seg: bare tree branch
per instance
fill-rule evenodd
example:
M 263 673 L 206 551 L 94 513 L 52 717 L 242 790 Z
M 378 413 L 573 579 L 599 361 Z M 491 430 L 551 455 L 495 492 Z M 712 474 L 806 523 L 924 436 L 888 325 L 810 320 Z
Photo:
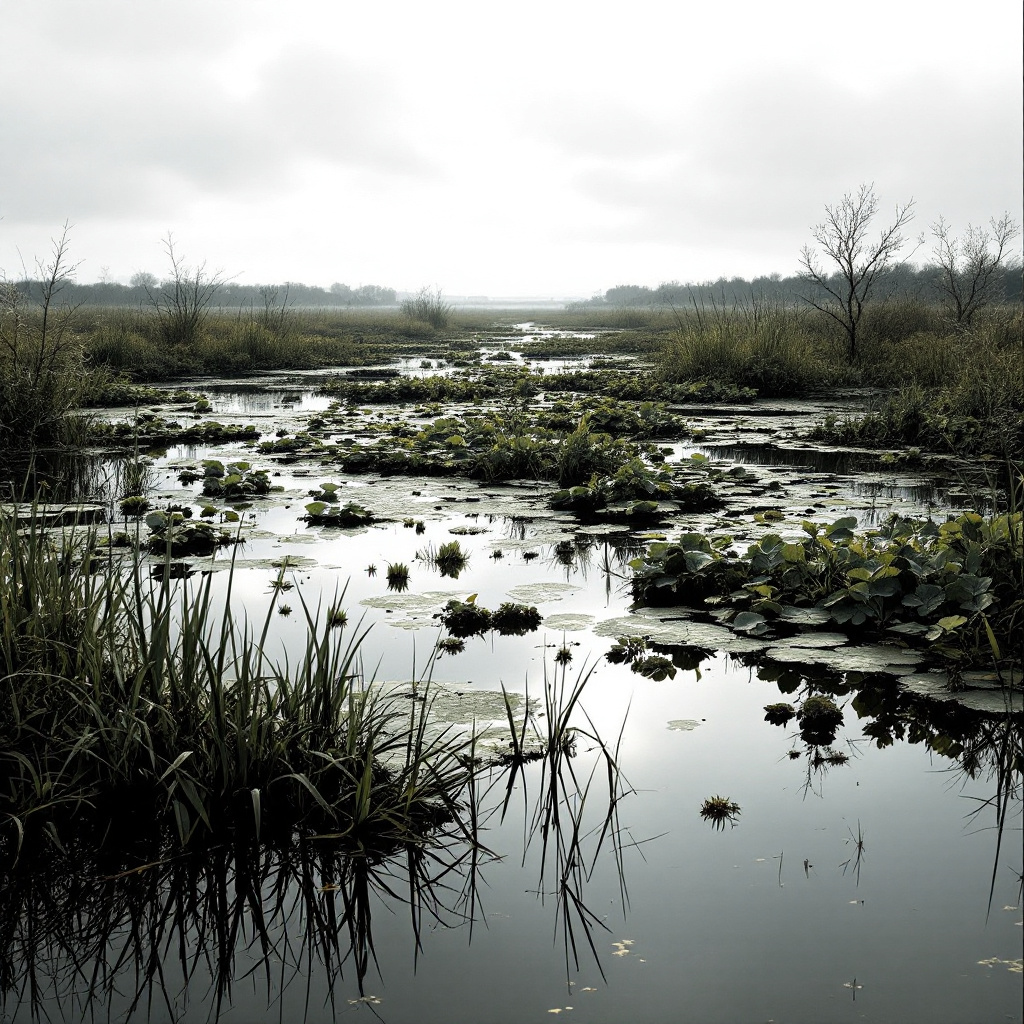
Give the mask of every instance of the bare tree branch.
M 199 339 L 213 298 L 225 279 L 222 272 L 208 273 L 205 262 L 190 267 L 176 248 L 173 234 L 169 231 L 163 242 L 165 252 L 170 263 L 171 275 L 158 289 L 145 280 L 140 280 L 149 301 L 159 317 L 165 342 L 173 346 L 195 344 Z
M 913 216 L 913 200 L 896 207 L 893 221 L 873 240 L 868 234 L 871 223 L 878 211 L 878 200 L 873 184 L 862 184 L 856 193 L 847 193 L 836 206 L 826 206 L 826 219 L 811 230 L 817 248 L 805 244 L 800 253 L 801 278 L 816 287 L 817 295 L 803 295 L 804 301 L 834 321 L 846 333 L 848 357 L 852 363 L 859 358 L 858 330 L 865 306 L 878 275 L 893 265 L 906 241 L 903 231 Z
M 968 328 L 979 310 L 998 299 L 1000 280 L 997 270 L 1008 260 L 1010 243 L 1020 234 L 1020 226 L 1005 212 L 1001 218 L 990 220 L 988 230 L 969 224 L 964 237 L 956 238 L 942 216 L 930 227 L 935 243 L 933 254 L 937 273 L 933 284 L 944 300 L 948 316 L 959 327 Z

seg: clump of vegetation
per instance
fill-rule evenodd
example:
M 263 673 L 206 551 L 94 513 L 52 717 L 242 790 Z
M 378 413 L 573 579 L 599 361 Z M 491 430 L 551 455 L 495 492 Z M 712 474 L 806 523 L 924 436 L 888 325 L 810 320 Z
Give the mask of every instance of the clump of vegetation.
M 308 495 L 320 503 L 336 503 L 339 499 L 338 493 L 341 489 L 341 485 L 329 481 L 320 483 L 317 488 L 307 491 Z
M 454 599 L 449 600 L 442 611 L 435 616 L 452 636 L 458 638 L 466 638 L 478 635 L 482 636 L 491 629 L 491 610 L 475 604 L 475 595 L 465 602 Z
M 466 782 L 465 740 L 428 740 L 419 724 L 423 710 L 391 707 L 363 685 L 357 669 L 360 635 L 343 644 L 337 630 L 323 630 L 308 608 L 309 634 L 302 659 L 284 668 L 264 654 L 275 604 L 271 601 L 262 625 L 241 627 L 227 602 L 218 606 L 210 575 L 196 585 L 167 571 L 150 580 L 146 562 L 98 563 L 91 556 L 96 537 L 47 537 L 36 522 L 21 530 L 10 516 L 0 515 L 5 558 L 0 563 L 0 673 L 6 681 L 4 710 L 0 717 L 0 839 L 8 864 L 42 850 L 76 850 L 82 836 L 112 837 L 115 857 L 124 838 L 159 837 L 155 858 L 164 864 L 175 852 L 200 846 L 205 850 L 237 837 L 287 840 L 299 829 L 327 834 L 365 856 L 398 843 L 420 842 L 443 822 L 460 813 L 456 801 Z
M 388 589 L 399 592 L 404 591 L 408 589 L 410 575 L 408 566 L 403 563 L 389 563 L 386 570 L 386 576 Z
M 613 474 L 600 477 L 594 475 L 587 484 L 559 490 L 551 497 L 552 506 L 557 509 L 567 509 L 583 514 L 591 514 L 604 510 L 629 520 L 662 516 L 679 507 L 689 511 L 701 511 L 719 507 L 722 502 L 711 484 L 703 480 L 697 481 L 677 482 L 668 470 L 651 468 L 638 458 L 633 458 L 618 468 Z
M 440 289 L 424 287 L 413 297 L 402 302 L 401 307 L 403 313 L 412 320 L 420 321 L 440 330 L 448 326 L 454 307 L 445 301 Z
M 127 518 L 139 518 L 151 508 L 151 503 L 148 498 L 142 495 L 129 495 L 119 500 L 118 504 L 123 515 Z
M 155 555 L 169 555 L 176 558 L 187 556 L 209 556 L 219 547 L 227 546 L 238 541 L 238 536 L 204 521 L 196 521 L 177 511 L 160 512 L 156 511 L 148 514 L 145 521 L 151 531 L 144 546 Z
M 766 705 L 764 709 L 765 713 L 765 721 L 773 725 L 785 726 L 798 714 L 791 704 L 782 702 Z
M 644 677 L 657 681 L 674 678 L 677 670 L 672 660 L 660 655 L 653 655 L 636 659 L 631 664 L 631 671 Z
M 726 797 L 717 795 L 704 800 L 700 812 L 701 817 L 710 822 L 715 829 L 723 829 L 728 822 L 733 828 L 737 825 L 741 810 L 740 806 Z
M 616 642 L 605 655 L 607 661 L 614 664 L 632 664 L 647 651 L 647 638 L 642 636 L 625 636 L 618 638 Z
M 450 541 L 442 544 L 436 550 L 432 545 L 423 550 L 417 552 L 416 558 L 439 571 L 442 577 L 457 579 L 468 563 L 469 557 L 462 549 L 458 541 Z
M 994 314 L 972 328 L 969 340 L 960 335 L 913 337 L 902 344 L 888 380 L 897 382 L 899 388 L 883 397 L 870 412 L 842 419 L 830 416 L 810 432 L 811 438 L 847 445 L 890 446 L 915 446 L 929 451 L 960 456 L 987 454 L 1014 459 L 1024 453 L 1024 316 L 1018 312 L 1014 320 Z
M 969 511 L 940 524 L 892 516 L 881 528 L 858 534 L 856 517 L 845 517 L 825 526 L 804 521 L 802 539 L 789 541 L 769 533 L 740 556 L 728 554 L 731 538 L 684 534 L 674 543 L 654 543 L 645 556 L 634 560 L 633 596 L 649 604 L 681 604 L 693 607 L 727 606 L 735 629 L 762 634 L 789 608 L 817 608 L 827 613 L 832 622 L 848 629 L 895 633 L 905 641 L 921 640 L 945 658 L 1001 661 L 1024 648 L 1022 598 L 1024 591 L 1024 541 L 1020 511 L 983 515 Z
M 816 695 L 805 698 L 796 716 L 801 729 L 801 737 L 807 742 L 815 745 L 826 746 L 834 741 L 836 732 L 843 721 L 843 712 L 830 697 Z
M 513 635 L 520 636 L 538 629 L 543 619 L 535 607 L 516 603 L 504 602 L 493 612 L 475 603 L 475 594 L 465 602 L 455 599 L 449 600 L 442 611 L 435 616 L 452 636 L 460 638 L 483 635 L 492 629 L 502 635 Z
M 91 370 L 75 328 L 75 308 L 61 298 L 76 268 L 69 264 L 67 228 L 54 245 L 51 262 L 39 265 L 38 301 L 33 304 L 20 284 L 0 278 L 0 456 L 39 449 L 74 446 L 83 442 L 87 421 L 73 415 L 74 410 L 89 403 L 107 375 Z
M 357 503 L 351 501 L 342 506 L 330 505 L 323 501 L 315 501 L 305 504 L 306 514 L 300 518 L 312 525 L 352 528 L 368 525 L 376 521 L 373 513 Z
M 851 380 L 850 375 L 835 359 L 829 359 L 828 346 L 797 308 L 755 296 L 747 305 L 696 307 L 682 322 L 675 336 L 666 347 L 661 360 L 661 375 L 669 382 L 700 381 L 720 389 L 728 386 L 750 389 L 765 398 L 801 395 Z
M 88 439 L 92 444 L 120 447 L 165 448 L 174 445 L 214 445 L 232 441 L 255 442 L 261 436 L 255 425 L 223 424 L 212 420 L 185 425 L 175 420 L 168 420 L 151 413 L 142 413 L 130 421 L 112 422 L 92 422 L 89 426 Z
M 542 617 L 536 607 L 512 602 L 504 602 L 491 614 L 492 628 L 501 635 L 510 635 L 521 636 L 538 629 L 542 621 Z
M 438 653 L 443 654 L 454 655 L 465 651 L 465 640 L 455 636 L 449 636 L 438 641 L 437 645 Z
M 210 459 L 203 462 L 204 474 L 202 492 L 204 496 L 219 498 L 230 501 L 243 501 L 254 497 L 268 494 L 272 488 L 267 470 L 253 470 L 248 462 L 230 463 L 226 466 L 218 460 Z

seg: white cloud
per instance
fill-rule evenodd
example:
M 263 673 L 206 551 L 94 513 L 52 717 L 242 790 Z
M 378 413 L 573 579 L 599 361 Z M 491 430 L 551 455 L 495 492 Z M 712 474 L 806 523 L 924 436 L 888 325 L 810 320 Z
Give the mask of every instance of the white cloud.
M 0 64 L 0 267 L 11 267 L 13 247 L 39 252 L 65 218 L 76 224 L 74 242 L 93 268 L 108 264 L 121 277 L 154 260 L 160 237 L 171 228 L 189 251 L 261 279 L 374 280 L 406 288 L 437 281 L 454 292 L 586 292 L 622 281 L 787 270 L 825 203 L 870 180 L 888 203 L 917 196 L 921 230 L 941 212 L 956 225 L 1021 207 L 1020 7 L 994 1 L 963 19 L 924 18 L 916 6 L 863 0 L 852 23 L 844 12 L 805 2 L 708 4 L 522 2 L 511 8 L 452 2 L 362 5 L 250 2 L 5 0 L 5 32 L 17 41 Z

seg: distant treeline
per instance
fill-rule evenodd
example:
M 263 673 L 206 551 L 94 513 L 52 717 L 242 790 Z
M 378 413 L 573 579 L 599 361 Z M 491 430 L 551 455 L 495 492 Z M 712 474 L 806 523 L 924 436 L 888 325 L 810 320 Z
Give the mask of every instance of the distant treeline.
M 225 308 L 264 308 L 268 305 L 284 305 L 305 307 L 386 306 L 396 305 L 397 294 L 395 289 L 374 285 L 365 285 L 354 288 L 342 283 L 333 283 L 329 289 L 293 282 L 276 285 L 248 285 L 228 281 L 217 285 L 210 306 Z M 165 290 L 173 290 L 173 281 L 158 281 L 153 275 L 135 274 L 130 285 L 108 282 L 82 284 L 68 280 L 61 291 L 61 299 L 71 303 L 101 306 L 147 306 Z M 20 292 L 33 300 L 40 298 L 41 286 L 38 281 L 24 280 L 16 283 Z
M 691 306 L 695 303 L 704 306 L 714 304 L 732 306 L 750 303 L 752 299 L 773 301 L 790 304 L 817 297 L 818 291 L 815 285 L 798 276 L 783 277 L 777 273 L 769 276 L 760 276 L 749 280 L 737 277 L 693 284 L 670 281 L 653 288 L 640 285 L 619 285 L 578 305 L 627 307 L 634 306 Z M 904 265 L 886 270 L 878 275 L 873 290 L 875 298 L 895 297 L 928 300 L 940 297 L 935 285 L 939 270 L 933 266 Z M 996 301 L 1020 302 L 1023 295 L 1021 266 L 1012 264 L 997 269 L 998 280 L 995 290 Z

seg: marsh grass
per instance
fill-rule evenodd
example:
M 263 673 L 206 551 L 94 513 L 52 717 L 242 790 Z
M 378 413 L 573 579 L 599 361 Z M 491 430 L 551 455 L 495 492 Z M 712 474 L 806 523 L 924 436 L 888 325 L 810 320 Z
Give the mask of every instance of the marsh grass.
M 416 552 L 416 559 L 423 562 L 429 567 L 438 571 L 442 577 L 457 579 L 460 574 L 466 567 L 469 561 L 469 555 L 462 549 L 458 540 L 446 542 L 435 548 L 432 544 Z
M 695 305 L 693 310 L 678 312 L 678 328 L 662 354 L 661 371 L 666 380 L 677 382 L 697 380 L 753 388 L 763 397 L 799 395 L 849 381 L 850 375 L 837 360 L 835 343 L 822 337 L 805 315 L 794 307 L 754 299 L 746 306 Z
M 402 312 L 412 321 L 420 321 L 427 324 L 431 327 L 438 330 L 447 328 L 455 308 L 445 300 L 440 289 L 424 287 L 413 297 L 402 302 L 401 307 Z
M 122 561 L 95 557 L 96 534 L 67 538 L 44 531 L 36 522 L 19 531 L 11 516 L 1 515 L 3 585 L 0 589 L 0 815 L 0 842 L 11 859 L 27 838 L 47 834 L 59 848 L 89 818 L 119 832 L 134 815 L 151 813 L 179 850 L 210 837 L 240 832 L 288 834 L 295 828 L 317 829 L 358 850 L 396 842 L 423 841 L 439 823 L 457 816 L 456 795 L 464 782 L 460 741 L 428 740 L 422 719 L 427 704 L 390 704 L 363 685 L 357 659 L 366 629 L 346 630 L 347 641 L 298 595 L 307 638 L 298 656 L 276 664 L 265 652 L 275 603 L 270 602 L 262 622 L 235 616 L 230 582 L 222 601 L 216 600 L 209 575 L 197 581 L 175 580 L 168 570 L 153 580 L 131 547 Z

